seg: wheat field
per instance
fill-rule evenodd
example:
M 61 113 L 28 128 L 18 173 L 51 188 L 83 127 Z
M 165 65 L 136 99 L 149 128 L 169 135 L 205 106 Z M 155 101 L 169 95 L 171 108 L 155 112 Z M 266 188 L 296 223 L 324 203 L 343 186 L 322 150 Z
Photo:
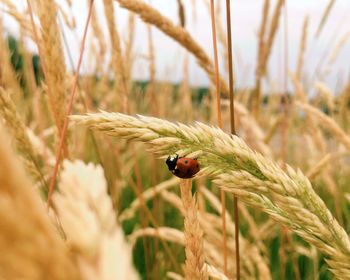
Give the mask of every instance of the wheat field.
M 350 124 L 350 83 L 348 77 L 339 79 L 334 87 L 328 79 L 338 64 L 348 69 L 348 61 L 338 59 L 350 36 L 335 29 L 331 42 L 319 59 L 323 63 L 311 66 L 309 51 L 332 22 L 337 0 L 322 1 L 322 12 L 316 17 L 299 17 L 298 41 L 288 40 L 288 12 L 293 0 L 261 0 L 256 11 L 257 29 L 253 36 L 256 55 L 253 66 L 243 67 L 241 54 L 236 50 L 240 38 L 230 29 L 237 13 L 231 14 L 233 4 L 243 0 L 167 0 L 177 9 L 172 18 L 152 1 L 134 0 L 73 1 L 33 0 L 20 1 L 0 0 L 0 280 L 35 279 L 127 280 L 140 279 L 350 279 Z M 200 172 L 179 178 L 167 170 L 166 159 L 176 155 L 199 164 Z M 170 67 L 156 42 L 167 39 L 178 52 L 165 54 L 174 58 Z M 202 85 L 193 84 L 193 66 L 207 81 Z M 168 66 L 171 76 L 181 75 L 177 81 L 159 78 Z M 19 31 L 14 35 L 5 23 L 8 18 Z M 140 68 L 140 60 L 145 79 L 136 78 L 135 68 Z M 206 46 L 198 39 L 196 30 L 207 38 Z M 78 16 L 72 10 L 78 5 L 85 7 Z M 207 21 L 197 21 L 204 10 Z M 138 40 L 141 27 L 144 40 Z M 251 77 L 251 81 L 244 84 L 244 77 Z M 290 53 L 287 47 L 298 46 Z M 279 63 L 274 62 L 279 51 Z

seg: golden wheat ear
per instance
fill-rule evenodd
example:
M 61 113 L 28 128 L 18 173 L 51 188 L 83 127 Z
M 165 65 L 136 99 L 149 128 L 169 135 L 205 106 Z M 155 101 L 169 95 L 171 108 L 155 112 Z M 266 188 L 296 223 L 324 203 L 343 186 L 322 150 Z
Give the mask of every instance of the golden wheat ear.
M 0 127 L 0 218 L 0 249 L 2 253 L 0 255 L 0 265 L 1 277 L 4 279 L 40 279 L 39 275 L 49 279 L 60 280 L 69 279 L 76 280 L 81 279 L 74 256 L 69 251 L 61 237 L 52 225 L 50 220 L 46 214 L 46 210 L 40 196 L 24 173 L 22 164 L 18 161 L 18 157 L 12 150 L 9 144 L 9 137 L 2 127 Z

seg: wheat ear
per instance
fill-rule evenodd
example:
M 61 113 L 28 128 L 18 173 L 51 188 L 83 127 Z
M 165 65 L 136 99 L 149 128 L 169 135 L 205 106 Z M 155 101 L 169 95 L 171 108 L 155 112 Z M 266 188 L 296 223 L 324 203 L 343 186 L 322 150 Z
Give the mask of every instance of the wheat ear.
M 254 101 L 254 110 L 256 114 L 258 110 L 258 108 L 259 104 L 260 106 L 261 92 L 261 79 L 263 75 L 263 67 L 265 50 L 266 48 L 265 35 L 267 24 L 268 14 L 269 12 L 270 0 L 264 0 L 264 3 L 262 11 L 262 16 L 260 26 L 258 42 L 258 52 L 257 63 L 255 71 L 255 87 L 254 91 L 255 96 Z
M 282 8 L 284 4 L 284 0 L 279 0 L 276 4 L 275 8 L 271 22 L 268 36 L 266 41 L 266 45 L 264 46 L 264 50 L 261 63 L 261 74 L 263 75 L 265 74 L 268 60 L 271 53 L 273 44 L 277 30 L 279 26 L 279 20 Z
M 119 34 L 116 28 L 116 23 L 114 15 L 114 5 L 113 7 L 114 1 L 112 0 L 104 0 L 104 8 L 108 26 L 112 47 L 113 50 L 112 55 L 112 66 L 116 77 L 115 86 L 116 91 L 115 96 L 118 103 L 120 101 L 119 108 L 125 112 L 127 111 L 127 94 L 128 90 L 127 89 L 125 68 L 123 56 L 121 46 Z
M 132 264 L 132 254 L 130 246 L 125 241 L 124 234 L 122 229 L 115 221 L 115 212 L 112 206 L 112 202 L 107 192 L 107 183 L 104 177 L 102 167 L 91 164 L 86 164 L 81 161 L 70 162 L 65 160 L 63 164 L 63 169 L 59 183 L 60 193 L 56 192 L 53 196 L 53 202 L 56 207 L 58 215 L 67 239 L 67 244 L 75 253 L 83 279 L 98 279 L 107 280 L 111 279 L 130 280 L 138 280 L 139 278 Z
M 61 131 L 64 121 L 66 109 L 66 96 L 67 90 L 66 75 L 67 75 L 63 50 L 61 40 L 60 30 L 56 21 L 57 11 L 57 7 L 55 1 L 51 0 L 36 0 L 37 6 L 37 11 L 41 26 L 41 41 L 36 43 L 40 44 L 39 49 L 42 51 L 40 59 L 44 59 L 45 78 L 48 88 L 48 93 L 49 105 L 57 126 L 59 133 Z
M 255 95 L 255 99 L 253 109 L 253 114 L 257 119 L 259 115 L 259 109 L 261 98 L 261 93 L 260 86 L 261 78 L 266 72 L 267 65 L 272 49 L 273 44 L 277 30 L 279 26 L 279 20 L 283 4 L 284 4 L 284 0 L 279 0 L 276 4 L 272 19 L 271 20 L 269 32 L 266 42 L 264 42 L 262 51 L 259 48 L 259 58 L 257 72 L 258 73 L 256 83 Z M 265 1 L 263 12 L 263 17 L 267 16 L 269 3 Z M 267 23 L 262 22 L 263 25 Z M 264 32 L 265 34 L 265 29 Z
M 309 18 L 308 16 L 305 16 L 303 23 L 301 40 L 300 43 L 298 57 L 296 70 L 295 77 L 296 75 L 296 79 L 300 81 L 302 73 L 302 68 L 304 63 L 304 59 L 307 41 L 308 26 Z
M 330 54 L 328 61 L 328 64 L 333 64 L 336 60 L 339 54 L 339 53 L 344 46 L 350 38 L 350 33 L 349 31 L 345 33 L 339 40 Z
M 23 166 L 17 161 L 16 156 L 11 150 L 8 140 L 7 135 L 2 127 L 0 127 L 0 228 L 0 278 L 5 279 L 49 279 L 58 280 L 71 279 L 69 280 L 81 279 L 73 257 L 68 251 L 61 238 L 50 224 L 50 221 L 46 215 L 44 205 L 23 172 Z
M 17 149 L 21 156 L 27 171 L 31 174 L 36 181 L 40 181 L 44 179 L 40 169 L 41 158 L 35 153 L 31 143 L 26 132 L 26 128 L 20 117 L 17 112 L 14 104 L 11 99 L 7 93 L 4 89 L 0 87 L 0 116 L 4 119 L 6 126 L 11 134 L 15 141 L 15 145 Z M 46 183 L 43 180 L 42 183 Z
M 22 90 L 16 77 L 16 73 L 12 65 L 11 64 L 11 54 L 7 44 L 7 41 L 1 35 L 0 40 L 0 55 L 1 71 L 0 80 L 1 86 L 2 86 L 10 92 L 11 92 L 11 98 L 18 101 L 22 93 Z M 2 25 L 2 20 L 0 17 L 0 31 L 2 35 L 4 32 L 3 23 Z
M 329 0 L 329 2 L 323 14 L 317 29 L 315 37 L 316 36 L 317 38 L 320 34 L 323 28 L 334 5 L 336 1 L 334 0 Z
M 72 116 L 71 120 L 113 136 L 138 140 L 149 144 L 150 150 L 165 157 L 170 154 L 178 154 L 182 156 L 197 157 L 202 167 L 202 174 L 210 175 L 221 188 L 238 196 L 243 200 L 250 204 L 260 208 L 269 214 L 277 221 L 294 231 L 307 241 L 315 246 L 329 257 L 328 263 L 336 276 L 350 278 L 350 241 L 348 235 L 335 219 L 319 196 L 314 191 L 306 176 L 288 166 L 285 172 L 274 162 L 251 150 L 239 137 L 226 134 L 222 130 L 197 122 L 195 126 L 187 126 L 180 123 L 176 124 L 160 119 L 142 116 L 134 117 L 118 113 L 104 113 L 81 116 Z

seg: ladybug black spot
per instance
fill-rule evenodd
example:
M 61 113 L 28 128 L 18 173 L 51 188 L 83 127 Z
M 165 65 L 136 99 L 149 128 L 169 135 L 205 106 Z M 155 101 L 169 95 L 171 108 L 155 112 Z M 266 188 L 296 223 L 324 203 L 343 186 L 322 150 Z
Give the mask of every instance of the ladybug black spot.
M 196 168 L 199 168 L 199 165 L 197 163 Z
M 185 160 L 185 164 L 188 164 L 188 160 Z
M 191 173 L 191 169 L 189 167 L 186 172 L 188 173 L 186 174 L 190 174 Z

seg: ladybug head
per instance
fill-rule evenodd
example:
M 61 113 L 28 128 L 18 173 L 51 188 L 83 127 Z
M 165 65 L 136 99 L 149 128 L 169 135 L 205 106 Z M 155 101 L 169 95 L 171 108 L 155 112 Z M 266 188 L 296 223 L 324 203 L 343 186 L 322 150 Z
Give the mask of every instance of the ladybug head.
M 166 163 L 168 167 L 169 171 L 174 171 L 177 163 L 177 161 L 179 157 L 177 154 L 176 157 L 172 157 L 170 156 L 167 158 Z

